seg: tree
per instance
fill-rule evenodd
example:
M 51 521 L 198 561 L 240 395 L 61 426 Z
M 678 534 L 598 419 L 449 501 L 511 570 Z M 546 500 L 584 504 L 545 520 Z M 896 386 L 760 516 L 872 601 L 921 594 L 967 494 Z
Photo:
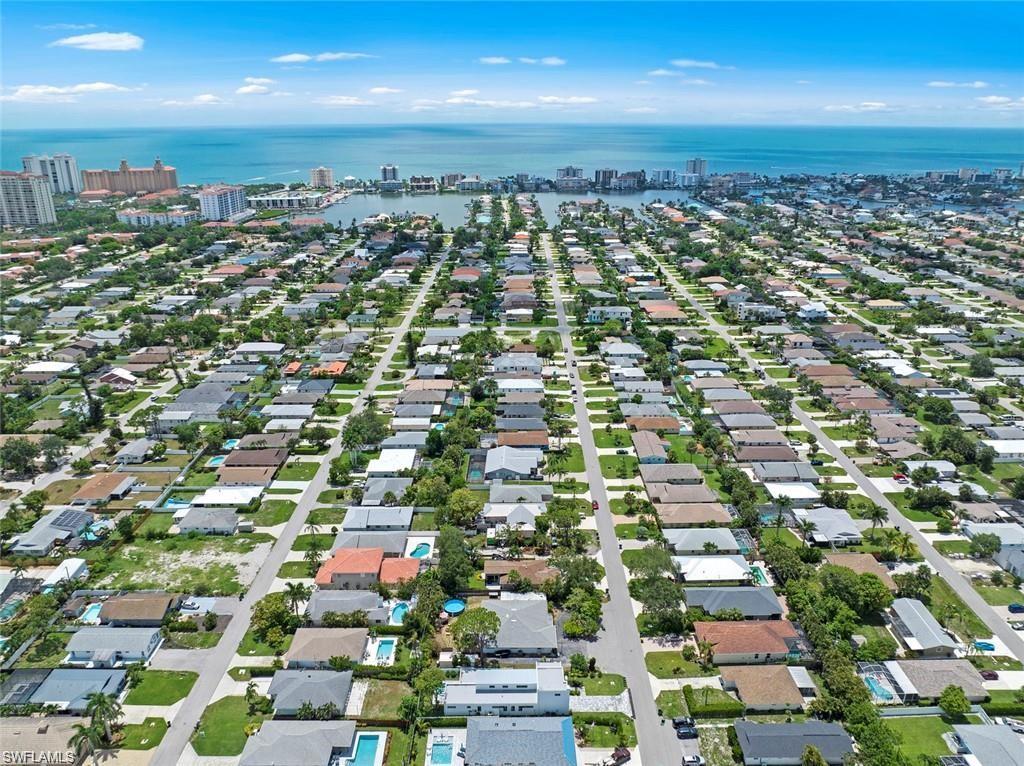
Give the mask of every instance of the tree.
M 894 574 L 893 579 L 897 586 L 897 596 L 901 598 L 910 598 L 928 602 L 930 595 L 932 577 L 931 570 L 925 565 L 921 565 L 911 572 Z
M 34 462 L 40 453 L 40 447 L 22 436 L 5 441 L 0 448 L 0 470 L 15 476 L 22 476 L 33 472 Z
M 636 552 L 627 565 L 631 573 L 638 579 L 646 579 L 660 577 L 674 571 L 671 555 L 664 547 L 657 543 L 653 543 Z
M 283 640 L 284 635 L 294 632 L 297 621 L 289 606 L 284 592 L 275 592 L 262 597 L 253 607 L 250 628 L 257 639 L 269 642 L 268 638 L 272 635 L 280 635 Z
M 955 718 L 961 717 L 967 714 L 971 708 L 971 704 L 967 699 L 964 690 L 959 686 L 951 684 L 944 689 L 939 698 L 939 707 L 948 715 Z
M 969 364 L 970 372 L 972 377 L 986 378 L 994 376 L 994 366 L 989 356 L 984 354 L 976 354 L 970 358 Z
M 36 517 L 40 516 L 49 498 L 48 493 L 44 490 L 33 490 L 22 496 L 21 502 L 25 509 L 31 513 Z
M 462 532 L 455 527 L 446 525 L 441 527 L 438 538 L 438 565 L 437 569 L 440 584 L 447 593 L 453 595 L 459 592 L 464 586 L 467 580 L 474 570 L 473 564 Z
M 98 763 L 99 750 L 104 745 L 104 732 L 102 728 L 91 724 L 78 723 L 73 725 L 74 732 L 68 741 L 68 747 L 76 753 L 84 755 L 91 755 L 94 766 Z
M 66 441 L 59 436 L 53 434 L 49 434 L 40 439 L 39 446 L 44 462 L 44 466 L 45 470 L 50 471 L 54 470 L 59 465 L 61 460 L 67 452 L 68 446 Z
M 121 705 L 113 695 L 93 691 L 87 698 L 86 713 L 90 715 L 92 725 L 102 729 L 106 743 L 112 743 L 112 728 L 123 716 Z
M 989 559 L 1001 550 L 1001 539 L 996 535 L 992 533 L 982 533 L 972 537 L 969 550 L 972 555 L 980 558 Z
M 312 590 L 309 586 L 296 582 L 287 582 L 285 588 L 285 596 L 294 614 L 298 616 L 298 609 L 299 605 L 308 600 L 311 596 Z
M 126 542 L 131 542 L 134 538 L 134 527 L 131 516 L 127 515 L 119 518 L 115 526 L 120 537 Z
M 484 650 L 487 644 L 495 639 L 500 628 L 500 618 L 494 612 L 482 607 L 476 607 L 467 610 L 454 621 L 451 630 L 452 638 L 455 645 L 462 653 L 473 653 L 482 658 Z
M 871 522 L 871 526 L 872 532 L 883 524 L 888 520 L 888 511 L 883 507 L 873 502 L 863 510 L 863 516 Z
M 325 426 L 321 424 L 316 424 L 304 431 L 304 437 L 319 449 L 323 449 L 331 438 L 331 431 Z
M 811 745 L 806 745 L 803 751 L 801 759 L 801 766 L 828 766 L 828 763 L 817 748 Z

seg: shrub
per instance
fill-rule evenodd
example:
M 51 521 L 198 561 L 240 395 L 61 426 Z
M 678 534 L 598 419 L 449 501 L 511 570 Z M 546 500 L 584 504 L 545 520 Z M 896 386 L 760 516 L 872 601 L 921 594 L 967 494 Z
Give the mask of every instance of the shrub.
M 717 718 L 735 718 L 743 715 L 745 708 L 742 702 L 731 698 L 725 699 L 719 690 L 712 689 L 713 696 L 709 695 L 707 703 L 704 702 L 704 690 L 696 690 L 690 685 L 684 685 L 683 690 L 684 697 L 691 714 L 696 717 Z

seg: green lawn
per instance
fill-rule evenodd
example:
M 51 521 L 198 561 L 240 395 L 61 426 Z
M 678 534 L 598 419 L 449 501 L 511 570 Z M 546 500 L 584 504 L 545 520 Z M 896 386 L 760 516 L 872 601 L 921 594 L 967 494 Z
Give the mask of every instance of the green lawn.
M 624 677 L 622 675 L 611 673 L 601 673 L 594 676 L 576 676 L 572 678 L 582 683 L 582 687 L 586 694 L 590 696 L 607 696 L 619 694 L 625 690 L 626 684 Z
M 574 714 L 573 719 L 576 727 L 582 738 L 584 747 L 605 748 L 613 748 L 619 745 L 630 747 L 635 747 L 637 743 L 634 720 L 620 713 L 602 713 L 593 718 L 585 714 Z
M 215 632 L 202 632 L 172 632 L 168 641 L 167 648 L 198 649 L 205 649 L 214 647 L 218 644 L 222 634 Z
M 575 443 L 565 444 L 564 452 L 566 458 L 564 469 L 565 473 L 581 473 L 585 471 L 585 464 L 581 446 Z
M 250 630 L 245 633 L 237 649 L 237 654 L 244 656 L 274 656 L 278 654 L 275 648 L 256 639 Z M 293 635 L 287 635 L 281 648 L 279 653 L 283 654 L 290 645 L 293 638 Z
M 686 678 L 713 675 L 713 670 L 704 671 L 697 663 L 684 660 L 680 651 L 656 651 L 645 654 L 645 661 L 648 671 L 657 678 Z
M 993 634 L 985 624 L 959 597 L 943 579 L 933 575 L 931 584 L 929 609 L 941 623 L 946 614 L 955 612 L 957 616 L 949 621 L 951 626 L 955 633 L 965 628 L 976 638 L 990 638 Z
M 362 718 L 377 719 L 400 719 L 399 707 L 402 697 L 412 693 L 411 687 L 404 681 L 371 679 L 369 685 L 360 714 Z
M 50 631 L 44 635 L 31 646 L 18 660 L 15 664 L 14 668 L 53 668 L 59 666 L 67 654 L 66 646 L 72 634 L 55 631 Z
M 790 548 L 799 548 L 803 547 L 803 542 L 790 530 L 784 527 L 780 529 L 773 527 L 764 527 L 761 533 L 761 546 L 764 547 L 773 542 L 777 541 Z
M 610 479 L 628 479 L 639 475 L 639 461 L 634 455 L 601 455 L 599 458 L 602 476 Z
M 165 719 L 157 717 L 147 717 L 142 724 L 128 724 L 122 727 L 121 733 L 120 748 L 128 750 L 149 750 L 160 744 L 167 730 L 167 723 Z
M 307 562 L 303 561 L 289 561 L 282 564 L 278 572 L 277 577 L 284 579 L 305 579 L 309 578 L 309 566 Z
M 318 538 L 323 551 L 330 547 L 333 541 L 333 537 L 330 533 L 329 529 L 323 529 L 315 534 L 309 533 L 298 535 L 295 540 L 292 547 L 292 551 L 305 551 L 309 550 L 314 537 Z
M 203 713 L 196 731 L 192 738 L 192 745 L 199 756 L 237 756 L 243 751 L 247 738 L 244 730 L 247 724 L 261 722 L 267 717 L 259 714 L 249 716 L 248 706 L 243 696 L 229 696 L 220 699 L 208 706 Z
M 596 447 L 601 448 L 627 448 L 631 446 L 631 438 L 627 429 L 615 429 L 607 432 L 603 429 L 593 429 L 593 435 Z
M 264 500 L 258 512 L 249 514 L 243 514 L 244 518 L 251 520 L 255 526 L 266 527 L 279 525 L 288 521 L 296 507 L 296 503 L 290 500 L 280 499 Z
M 198 677 L 197 673 L 186 671 L 156 670 L 148 669 L 143 671 L 140 683 L 130 690 L 124 701 L 128 705 L 170 705 L 186 697 L 189 693 Z
M 1007 606 L 1012 603 L 1024 603 L 1024 594 L 1018 589 L 1008 586 L 999 587 L 993 586 L 975 586 L 977 591 L 988 604 L 999 606 Z
M 656 705 L 662 716 L 666 718 L 672 718 L 685 715 L 689 712 L 685 702 L 685 699 L 681 690 L 666 690 L 659 693 L 656 698 Z
M 934 543 L 935 549 L 945 556 L 953 554 L 969 554 L 970 545 L 970 541 L 966 540 L 950 540 L 946 541 L 941 541 Z
M 310 481 L 315 475 L 321 464 L 316 462 L 308 461 L 294 461 L 287 464 L 277 473 L 276 480 L 283 481 Z
M 312 511 L 307 519 L 307 523 L 314 523 L 324 528 L 329 528 L 333 526 L 341 526 L 344 520 L 346 513 L 346 509 L 342 508 L 319 508 Z
M 944 716 L 909 716 L 897 718 L 887 718 L 883 719 L 888 727 L 899 734 L 902 738 L 901 750 L 912 762 L 916 762 L 922 756 L 933 758 L 952 754 L 942 735 L 953 730 L 952 720 Z M 972 722 L 977 722 L 977 717 L 972 716 L 967 719 Z

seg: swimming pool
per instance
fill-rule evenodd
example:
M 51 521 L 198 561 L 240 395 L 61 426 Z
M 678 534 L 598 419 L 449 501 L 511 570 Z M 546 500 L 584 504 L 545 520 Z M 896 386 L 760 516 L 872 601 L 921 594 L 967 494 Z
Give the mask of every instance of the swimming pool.
M 422 559 L 430 555 L 431 551 L 431 546 L 429 543 L 421 542 L 416 545 L 408 555 L 412 558 Z
M 171 497 L 166 500 L 163 505 L 164 508 L 173 508 L 175 509 L 186 508 L 190 506 L 190 502 Z
M 213 457 L 206 463 L 207 467 L 214 467 L 219 466 L 226 460 L 226 456 L 222 455 L 218 455 Z
M 894 697 L 893 693 L 872 676 L 866 676 L 863 680 L 875 698 L 880 701 L 885 702 L 892 701 Z
M 985 641 L 975 641 L 974 644 L 975 648 L 981 651 L 995 651 L 996 647 L 993 643 Z
M 765 573 L 760 566 L 751 566 L 750 570 L 756 583 L 760 585 L 768 585 L 769 582 Z
M 232 450 L 240 443 L 240 439 L 228 439 L 223 443 L 222 448 L 225 450 Z
M 453 749 L 453 743 L 449 742 L 435 742 L 432 747 L 430 762 L 431 766 L 448 766 L 452 763 Z
M 88 605 L 79 618 L 79 621 L 86 623 L 95 624 L 99 622 L 99 615 L 103 605 L 97 601 Z
M 393 607 L 391 611 L 390 618 L 391 623 L 397 625 L 403 624 L 404 619 L 410 608 L 408 603 L 404 602 L 400 602 Z
M 391 659 L 395 651 L 396 641 L 395 639 L 383 639 L 377 645 L 375 657 L 378 663 Z
M 0 610 L 0 623 L 7 622 L 15 616 L 24 600 L 16 598 L 7 602 Z
M 380 743 L 381 735 L 377 734 L 369 735 L 359 734 L 357 738 L 354 755 L 348 759 L 346 766 L 375 766 L 377 751 Z
M 466 602 L 461 599 L 454 598 L 446 601 L 443 606 L 444 610 L 451 615 L 457 615 L 462 613 L 466 607 Z

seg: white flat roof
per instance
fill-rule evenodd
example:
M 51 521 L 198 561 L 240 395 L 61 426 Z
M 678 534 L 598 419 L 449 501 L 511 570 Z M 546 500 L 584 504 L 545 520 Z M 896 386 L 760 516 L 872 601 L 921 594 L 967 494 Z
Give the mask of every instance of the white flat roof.
M 390 473 L 413 468 L 417 451 L 413 449 L 398 448 L 394 449 L 383 450 L 380 456 L 371 460 L 367 467 L 367 474 L 382 473 Z

